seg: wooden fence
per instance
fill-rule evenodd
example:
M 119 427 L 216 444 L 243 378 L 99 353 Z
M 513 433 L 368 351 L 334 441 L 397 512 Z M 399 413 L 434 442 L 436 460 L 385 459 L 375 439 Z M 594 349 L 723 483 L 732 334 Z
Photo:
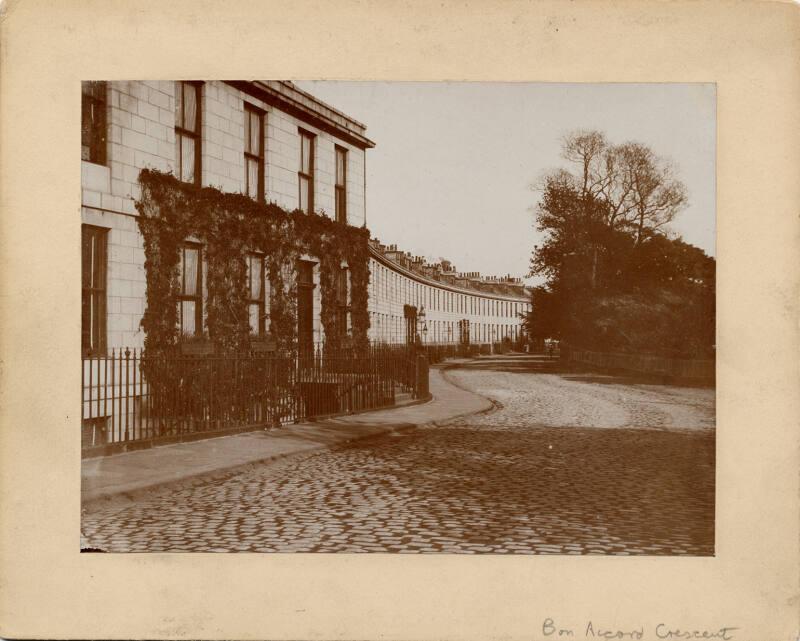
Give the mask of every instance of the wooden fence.
M 653 376 L 664 377 L 671 379 L 707 384 L 713 384 L 715 380 L 715 360 L 683 359 L 670 358 L 652 355 L 597 352 L 570 348 L 562 350 L 563 358 L 569 363 L 585 366 L 595 369 L 617 371 Z

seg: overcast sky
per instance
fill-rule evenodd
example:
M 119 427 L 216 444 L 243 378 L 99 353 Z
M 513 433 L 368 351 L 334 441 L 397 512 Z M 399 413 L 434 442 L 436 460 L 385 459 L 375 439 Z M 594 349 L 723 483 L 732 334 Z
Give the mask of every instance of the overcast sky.
M 630 140 L 645 143 L 659 155 L 671 159 L 688 190 L 689 204 L 672 225 L 673 230 L 711 255 L 715 255 L 715 85 L 706 84 L 419 83 L 303 81 L 297 85 L 365 124 L 376 147 L 367 151 L 367 226 L 381 241 L 430 258 L 449 258 L 460 271 L 479 271 L 484 274 L 525 276 L 536 237 L 531 209 L 538 197 L 529 187 L 543 173 L 566 164 L 560 157 L 560 137 L 577 127 L 604 131 L 613 144 Z

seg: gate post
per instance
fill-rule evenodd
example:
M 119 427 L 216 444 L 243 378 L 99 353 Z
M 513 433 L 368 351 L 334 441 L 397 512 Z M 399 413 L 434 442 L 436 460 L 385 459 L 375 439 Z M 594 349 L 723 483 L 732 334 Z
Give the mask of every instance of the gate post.
M 416 377 L 415 386 L 416 398 L 428 398 L 430 394 L 429 391 L 429 367 L 427 357 L 423 354 L 418 354 L 416 360 Z

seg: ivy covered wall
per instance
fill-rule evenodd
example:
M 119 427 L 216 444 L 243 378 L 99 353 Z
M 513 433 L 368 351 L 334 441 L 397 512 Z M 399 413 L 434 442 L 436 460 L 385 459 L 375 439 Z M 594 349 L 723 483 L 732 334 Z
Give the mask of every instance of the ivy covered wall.
M 256 252 L 264 254 L 271 293 L 269 304 L 270 332 L 280 349 L 293 350 L 297 343 L 296 298 L 296 263 L 304 255 L 311 255 L 319 264 L 321 299 L 320 317 L 328 345 L 337 347 L 348 329 L 338 327 L 336 276 L 343 262 L 347 264 L 350 277 L 350 339 L 355 347 L 366 346 L 369 325 L 368 304 L 369 265 L 369 230 L 340 224 L 325 216 L 298 211 L 288 212 L 274 204 L 259 203 L 242 194 L 225 193 L 210 187 L 199 188 L 179 181 L 171 174 L 145 168 L 140 173 L 141 197 L 136 203 L 138 222 L 144 241 L 146 282 L 146 305 L 141 324 L 145 334 L 145 350 L 162 351 L 178 346 L 180 340 L 177 310 L 180 291 L 179 272 L 180 250 L 189 238 L 203 245 L 206 264 L 205 281 L 207 295 L 205 303 L 207 337 L 220 353 L 245 352 L 251 343 L 247 306 L 248 291 L 246 259 L 247 253 Z

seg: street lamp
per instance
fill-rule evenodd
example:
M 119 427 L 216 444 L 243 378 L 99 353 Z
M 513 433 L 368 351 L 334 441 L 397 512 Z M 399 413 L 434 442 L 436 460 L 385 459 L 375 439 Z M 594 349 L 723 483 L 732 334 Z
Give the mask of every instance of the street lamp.
M 423 342 L 425 342 L 426 336 L 428 331 L 426 317 L 425 309 L 423 304 L 420 308 L 417 318 L 418 323 L 422 326 L 421 334 L 422 333 Z

